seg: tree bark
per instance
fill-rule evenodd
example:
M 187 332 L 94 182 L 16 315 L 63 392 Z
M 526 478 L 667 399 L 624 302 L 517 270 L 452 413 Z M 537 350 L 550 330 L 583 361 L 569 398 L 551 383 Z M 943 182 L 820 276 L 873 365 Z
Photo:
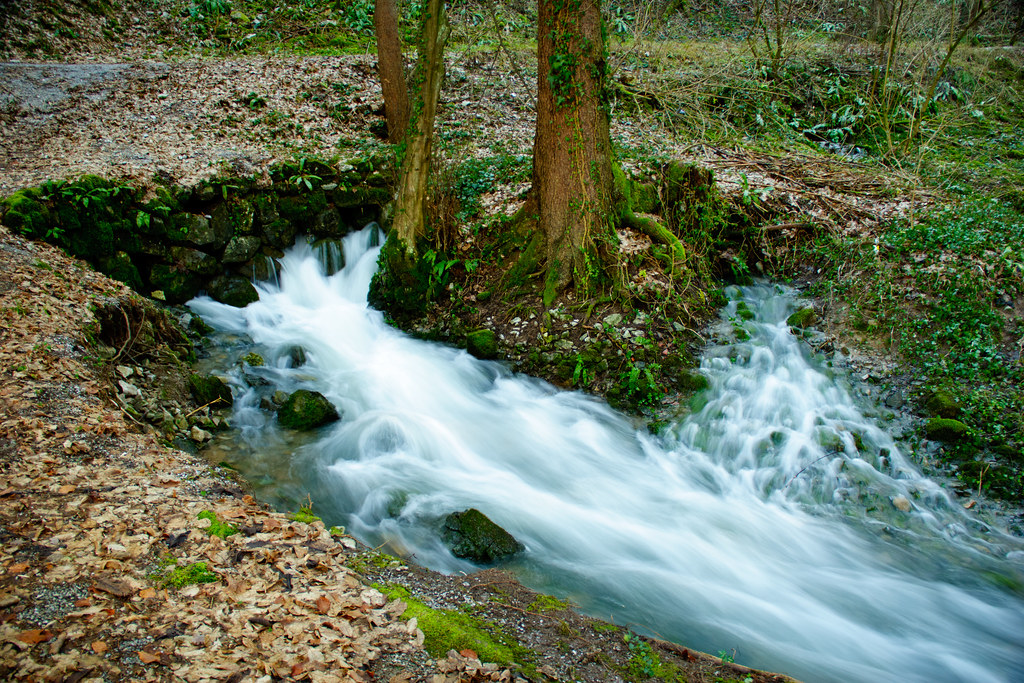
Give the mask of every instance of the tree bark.
M 406 134 L 410 112 L 409 96 L 405 79 L 402 47 L 399 35 L 397 13 L 395 0 L 376 0 L 375 5 L 374 18 L 377 41 L 378 61 L 378 72 L 382 88 L 389 142 L 393 144 L 400 143 Z
M 449 32 L 449 28 L 443 0 L 426 0 L 424 4 L 422 26 L 416 66 L 411 83 L 413 94 L 413 105 L 396 201 L 395 215 L 392 227 L 394 234 L 404 244 L 407 255 L 416 253 L 416 239 L 426 233 L 426 201 L 435 114 L 444 72 L 443 55 Z
M 535 196 L 538 213 L 538 225 L 544 236 L 544 252 L 547 277 L 544 296 L 546 306 L 572 283 L 581 297 L 590 296 L 601 268 L 599 255 L 605 245 L 615 249 L 615 236 L 612 228 L 614 204 L 609 119 L 604 96 L 606 67 L 600 9 L 598 0 L 538 0 L 538 95 L 532 192 Z

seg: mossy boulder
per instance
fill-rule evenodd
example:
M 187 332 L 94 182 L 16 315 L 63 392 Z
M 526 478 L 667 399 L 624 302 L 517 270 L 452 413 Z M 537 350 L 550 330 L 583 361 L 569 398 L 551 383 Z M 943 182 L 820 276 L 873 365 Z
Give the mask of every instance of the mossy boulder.
M 808 327 L 814 323 L 817 318 L 814 309 L 810 307 L 806 307 L 798 310 L 792 314 L 787 319 L 787 325 L 794 328 L 801 329 Z
M 493 330 L 486 329 L 482 329 L 470 333 L 466 336 L 467 350 L 471 355 L 481 359 L 492 359 L 496 358 L 498 354 L 497 343 L 497 336 Z
M 130 257 L 126 252 L 120 251 L 113 256 L 103 260 L 99 264 L 98 269 L 103 273 L 108 276 L 126 284 L 134 290 L 138 292 L 143 292 L 143 284 L 141 276 L 137 268 Z
M 250 281 L 243 277 L 230 275 L 223 275 L 213 278 L 207 285 L 207 291 L 214 300 L 238 308 L 242 308 L 260 299 L 258 293 Z
M 924 396 L 923 405 L 928 414 L 942 418 L 952 419 L 957 417 L 960 412 L 960 407 L 955 397 L 948 391 L 941 389 L 929 392 Z
M 192 374 L 188 379 L 189 388 L 196 402 L 200 405 L 216 403 L 221 406 L 232 405 L 233 399 L 230 387 L 218 377 L 211 375 Z
M 924 434 L 929 440 L 940 441 L 946 443 L 958 443 L 966 440 L 969 435 L 969 429 L 967 425 L 955 419 L 936 417 L 928 420 L 924 426 Z
M 635 213 L 640 213 L 655 214 L 659 212 L 660 204 L 657 186 L 651 183 L 644 183 L 632 181 L 632 207 Z
M 298 390 L 289 395 L 278 411 L 278 421 L 280 425 L 287 428 L 301 431 L 314 429 L 340 419 L 338 412 L 326 397 L 318 392 L 306 390 Z
M 236 198 L 220 203 L 213 209 L 210 219 L 210 224 L 215 235 L 227 235 L 229 239 L 233 237 L 251 234 L 253 227 L 255 212 L 253 205 L 248 201 Z
M 163 299 L 168 303 L 173 305 L 183 303 L 196 296 L 202 284 L 202 278 L 198 275 L 164 263 L 159 263 L 153 266 L 149 276 L 149 284 L 153 290 L 163 292 Z
M 489 564 L 509 557 L 523 550 L 524 546 L 510 534 L 477 509 L 473 508 L 464 511 L 451 513 L 445 518 L 441 536 L 455 556 L 483 564 Z
M 225 249 L 220 262 L 227 264 L 235 264 L 247 262 L 257 254 L 262 244 L 261 238 L 251 235 L 235 236 L 229 242 Z
M 312 230 L 317 217 L 327 209 L 327 200 L 323 190 L 315 190 L 310 192 L 303 193 L 293 196 L 282 197 L 278 204 L 278 210 L 281 216 L 300 230 Z
M 52 225 L 52 218 L 46 204 L 39 199 L 39 192 L 38 188 L 33 188 L 16 192 L 3 200 L 0 204 L 0 214 L 5 225 L 12 229 L 34 238 L 44 237 Z

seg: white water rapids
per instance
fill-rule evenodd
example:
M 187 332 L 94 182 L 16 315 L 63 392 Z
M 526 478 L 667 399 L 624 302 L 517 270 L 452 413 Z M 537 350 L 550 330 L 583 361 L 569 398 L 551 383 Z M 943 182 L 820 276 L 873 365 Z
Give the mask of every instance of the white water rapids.
M 236 431 L 229 459 L 264 490 L 265 497 L 294 509 L 310 493 L 318 515 L 374 545 L 385 541 L 420 564 L 447 572 L 472 571 L 475 567 L 452 556 L 438 539 L 438 522 L 445 514 L 475 506 L 525 544 L 527 550 L 510 566 L 526 585 L 574 600 L 584 611 L 709 652 L 734 651 L 737 662 L 787 673 L 807 681 L 1024 682 L 1024 553 L 1020 541 L 985 526 L 916 469 L 789 331 L 784 319 L 796 307 L 791 294 L 767 285 L 735 290 L 757 315 L 745 324 L 750 340 L 708 349 L 701 369 L 710 381 L 703 408 L 656 438 L 593 398 L 510 373 L 498 363 L 477 361 L 461 350 L 413 339 L 390 327 L 366 303 L 366 291 L 377 262 L 376 227 L 345 237 L 346 268 L 328 278 L 308 245 L 300 243 L 283 258 L 280 284 L 259 284 L 260 300 L 240 310 L 201 297 L 189 306 L 222 334 L 222 371 L 252 349 L 267 359 L 264 367 L 234 373 Z M 258 409 L 261 396 L 301 388 L 319 390 L 337 406 L 344 419 L 308 437 L 278 431 L 272 413 Z M 296 367 L 294 349 L 304 349 L 306 362 Z

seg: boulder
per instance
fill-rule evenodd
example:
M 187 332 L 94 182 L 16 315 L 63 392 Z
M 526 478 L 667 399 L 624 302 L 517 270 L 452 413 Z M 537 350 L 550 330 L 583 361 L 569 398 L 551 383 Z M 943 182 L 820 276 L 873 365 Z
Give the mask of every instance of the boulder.
M 250 281 L 240 276 L 223 275 L 215 278 L 208 283 L 207 289 L 211 297 L 217 301 L 235 307 L 242 308 L 253 302 L 258 300 L 259 296 L 257 291 L 253 286 Z
M 310 430 L 340 419 L 338 412 L 326 397 L 318 392 L 306 390 L 297 390 L 287 397 L 278 412 L 278 421 L 281 426 L 296 430 Z
M 193 374 L 188 379 L 189 387 L 194 398 L 199 405 L 207 405 L 217 401 L 219 406 L 231 405 L 233 401 L 231 390 L 223 380 L 216 376 Z
M 938 417 L 947 419 L 956 418 L 960 412 L 960 407 L 954 396 L 948 391 L 941 389 L 929 392 L 924 398 L 923 405 L 928 414 Z
M 467 350 L 471 355 L 481 359 L 493 359 L 497 357 L 497 338 L 494 330 L 482 329 L 468 334 L 466 338 Z
M 258 252 L 262 244 L 262 240 L 258 236 L 244 235 L 234 237 L 228 242 L 221 260 L 225 264 L 234 264 L 246 262 L 253 258 Z
M 924 425 L 924 431 L 925 435 L 929 440 L 940 441 L 946 443 L 956 443 L 965 440 L 969 433 L 969 429 L 966 424 L 954 419 L 942 418 L 930 418 Z
M 477 509 L 473 508 L 464 511 L 451 513 L 445 518 L 442 533 L 442 538 L 455 556 L 483 564 L 488 564 L 511 556 L 523 550 L 524 546 L 510 534 L 492 521 Z
M 800 309 L 789 316 L 786 321 L 788 326 L 800 329 L 805 328 L 813 324 L 816 320 L 816 315 L 814 309 L 809 307 L 805 307 Z

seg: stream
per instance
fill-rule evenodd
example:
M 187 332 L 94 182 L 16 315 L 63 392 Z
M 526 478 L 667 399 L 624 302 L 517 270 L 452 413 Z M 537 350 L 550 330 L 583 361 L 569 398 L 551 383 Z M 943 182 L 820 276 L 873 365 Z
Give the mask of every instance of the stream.
M 235 400 L 233 428 L 213 448 L 252 482 L 262 499 L 293 511 L 310 495 L 315 513 L 373 546 L 384 545 L 417 563 L 449 574 L 478 568 L 451 555 L 438 537 L 439 521 L 448 513 L 476 506 L 527 546 L 507 567 L 531 588 L 573 600 L 583 612 L 709 652 L 733 652 L 738 663 L 789 674 L 810 683 L 830 681 L 1024 681 L 1024 543 L 966 512 L 943 488 L 921 474 L 865 406 L 858 406 L 835 374 L 789 331 L 785 318 L 797 308 L 795 292 L 773 284 L 731 289 L 719 326 L 742 324 L 750 339 L 706 348 L 700 371 L 710 380 L 697 411 L 655 436 L 593 397 L 555 387 L 442 345 L 416 340 L 389 326 L 365 301 L 382 237 L 374 225 L 344 238 L 345 267 L 330 277 L 312 247 L 301 241 L 283 257 L 279 282 L 259 283 L 260 300 L 240 310 L 200 296 L 188 305 L 218 332 L 207 370 L 230 374 Z M 274 391 L 321 391 L 338 409 L 343 419 L 312 434 L 279 431 L 272 413 L 259 407 Z M 266 360 L 262 367 L 242 366 L 238 359 L 254 350 Z M 756 316 L 736 323 L 739 300 Z

